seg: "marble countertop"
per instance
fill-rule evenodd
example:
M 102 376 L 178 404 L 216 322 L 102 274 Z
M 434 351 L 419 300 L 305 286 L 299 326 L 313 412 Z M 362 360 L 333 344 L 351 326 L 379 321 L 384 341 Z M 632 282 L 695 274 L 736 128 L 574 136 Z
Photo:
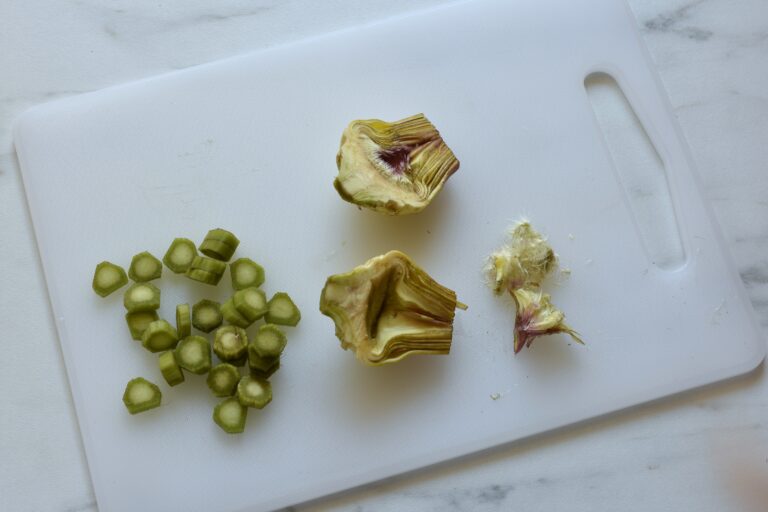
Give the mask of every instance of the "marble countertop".
M 96 508 L 13 149 L 10 129 L 15 116 L 34 104 L 213 60 L 447 1 L 443 0 L 291 0 L 151 1 L 145 0 L 37 0 L 25 2 L 11 0 L 0 3 L 0 213 L 3 238 L 0 251 L 0 325 L 6 326 L 2 336 L 3 369 L 0 383 L 0 511 L 90 511 Z M 764 510 L 768 501 L 768 379 L 762 366 L 748 376 L 514 445 L 299 506 L 292 509 L 373 512 L 403 511 L 592 510 Z M 629 0 L 665 85 L 726 238 L 763 328 L 768 328 L 768 4 L 762 0 Z

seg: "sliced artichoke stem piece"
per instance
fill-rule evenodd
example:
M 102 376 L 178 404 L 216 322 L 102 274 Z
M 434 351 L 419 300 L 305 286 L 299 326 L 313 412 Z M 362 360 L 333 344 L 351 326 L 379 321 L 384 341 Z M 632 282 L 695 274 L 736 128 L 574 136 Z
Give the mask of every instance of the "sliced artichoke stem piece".
M 176 306 L 176 321 L 177 333 L 180 339 L 184 338 L 191 335 L 191 310 L 189 304 L 180 304 Z
M 145 251 L 135 255 L 132 259 L 128 274 L 130 278 L 136 282 L 147 282 L 161 277 L 162 273 L 162 263 L 157 258 L 147 251 Z
M 159 309 L 160 305 L 160 290 L 154 285 L 150 283 L 135 283 L 126 290 L 124 296 L 124 306 L 128 312 L 150 311 Z
M 220 397 L 225 397 L 234 395 L 239 381 L 241 377 L 238 368 L 228 363 L 220 363 L 210 369 L 207 379 L 207 384 L 215 396 Z
M 141 340 L 144 332 L 151 323 L 159 319 L 159 317 L 156 310 L 150 310 L 148 311 L 137 311 L 132 313 L 130 312 L 126 313 L 125 318 L 129 328 L 131 336 L 134 340 Z
M 264 379 L 269 379 L 280 367 L 280 361 L 278 357 L 270 367 L 264 369 L 249 365 L 249 373 L 252 377 L 256 377 Z
M 236 310 L 249 324 L 263 317 L 270 309 L 269 304 L 263 291 L 254 287 L 236 291 L 232 298 L 233 304 Z
M 174 386 L 184 382 L 185 378 L 183 372 L 176 359 L 173 350 L 168 350 L 168 351 L 161 353 L 158 359 L 159 368 L 165 380 L 170 386 Z
M 195 257 L 198 256 L 194 242 L 185 238 L 175 238 L 163 258 L 165 264 L 173 273 L 183 273 L 187 271 L 191 265 Z
M 301 318 L 300 311 L 288 294 L 284 292 L 276 292 L 269 301 L 268 306 L 268 311 L 266 312 L 265 319 L 268 323 L 290 326 L 296 326 Z
M 238 434 L 244 431 L 248 410 L 246 406 L 242 405 L 236 397 L 228 397 L 215 406 L 212 417 L 215 423 L 228 434 Z
M 439 132 L 422 113 L 391 123 L 376 119 L 352 121 L 344 131 L 336 160 L 339 173 L 333 185 L 343 199 L 362 207 L 389 214 L 396 215 L 415 213 L 426 207 L 441 190 L 445 182 L 459 167 L 459 162 L 440 136 Z
M 258 409 L 262 409 L 272 401 L 272 391 L 271 384 L 267 380 L 249 375 L 241 378 L 237 386 L 236 396 L 240 403 L 244 406 Z
M 172 349 L 178 344 L 178 335 L 176 330 L 165 320 L 159 319 L 148 324 L 142 335 L 142 345 L 148 350 L 152 352 L 161 352 Z
M 327 280 L 320 299 L 320 311 L 333 319 L 342 348 L 354 351 L 358 359 L 367 365 L 378 365 L 395 362 L 411 354 L 448 354 L 451 347 L 455 310 L 458 306 L 455 292 L 439 284 L 402 252 L 392 251 L 376 257 L 347 273 L 330 276 Z
M 238 238 L 231 232 L 221 228 L 217 228 L 209 231 L 199 248 L 200 252 L 213 259 L 225 262 L 229 260 L 236 250 L 240 242 Z
M 253 322 L 249 320 L 238 311 L 235 307 L 233 297 L 231 297 L 221 305 L 221 312 L 224 320 L 229 324 L 244 328 L 249 327 Z
M 101 297 L 105 297 L 128 283 L 128 278 L 123 268 L 117 265 L 107 261 L 103 261 L 97 265 L 94 274 L 92 285 L 93 290 Z
M 197 335 L 193 335 L 180 340 L 174 351 L 175 359 L 180 367 L 192 373 L 200 375 L 207 374 L 211 367 L 211 349 L 210 344 L 206 338 Z
M 192 306 L 192 325 L 199 330 L 208 333 L 221 325 L 223 318 L 221 311 L 220 303 L 206 299 L 203 299 Z
M 229 362 L 237 366 L 245 364 L 244 358 L 247 358 L 248 348 L 248 339 L 246 331 L 242 328 L 231 325 L 218 328 L 215 334 L 213 349 L 218 358 L 223 362 Z M 242 364 L 238 362 L 242 359 Z
M 162 393 L 157 385 L 141 377 L 137 377 L 129 381 L 126 386 L 123 396 L 123 401 L 130 414 L 136 414 L 161 406 Z
M 230 271 L 232 286 L 234 290 L 240 290 L 252 287 L 258 287 L 262 285 L 265 279 L 265 275 L 263 267 L 249 258 L 239 258 L 230 264 Z

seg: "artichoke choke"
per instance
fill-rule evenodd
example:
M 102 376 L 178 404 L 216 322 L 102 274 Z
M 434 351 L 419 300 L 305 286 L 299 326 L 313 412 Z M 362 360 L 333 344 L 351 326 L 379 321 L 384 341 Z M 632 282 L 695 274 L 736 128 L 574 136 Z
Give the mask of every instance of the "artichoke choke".
M 543 293 L 541 288 L 544 280 L 557 266 L 557 258 L 554 252 L 543 237 L 533 229 L 528 221 L 523 220 L 517 223 L 510 231 L 507 243 L 489 257 L 486 270 L 491 288 L 498 294 L 506 291 L 512 296 L 516 307 L 516 317 L 514 331 L 514 352 L 518 353 L 523 347 L 529 347 L 536 337 L 549 334 L 564 333 L 570 335 L 576 342 L 584 344 L 577 332 L 566 324 L 564 313 L 552 305 L 549 294 Z
M 320 311 L 333 319 L 343 349 L 353 350 L 360 361 L 369 365 L 380 365 L 398 361 L 411 354 L 448 354 L 451 346 L 455 308 L 467 309 L 465 305 L 458 303 L 455 292 L 439 284 L 402 252 L 391 251 L 383 255 L 375 257 L 347 273 L 329 276 L 320 298 Z
M 520 288 L 511 292 L 517 310 L 515 326 L 514 352 L 519 352 L 524 346 L 528 348 L 536 337 L 549 334 L 562 333 L 568 334 L 577 342 L 583 344 L 583 342 L 577 333 L 565 323 L 565 314 L 551 304 L 550 296 L 540 290 L 535 290 L 527 288 Z
M 525 287 L 532 288 L 540 287 L 544 279 L 557 265 L 557 259 L 553 250 L 542 236 L 532 228 L 528 221 L 520 221 L 510 231 L 508 243 L 491 255 L 490 261 L 494 292 L 499 293 L 503 290 L 511 291 Z
M 343 199 L 359 206 L 392 215 L 400 215 L 418 212 L 425 208 L 440 191 L 446 181 L 459 167 L 459 162 L 440 136 L 439 132 L 422 113 L 391 123 L 375 119 L 352 121 L 344 131 L 336 161 L 339 172 L 333 185 Z

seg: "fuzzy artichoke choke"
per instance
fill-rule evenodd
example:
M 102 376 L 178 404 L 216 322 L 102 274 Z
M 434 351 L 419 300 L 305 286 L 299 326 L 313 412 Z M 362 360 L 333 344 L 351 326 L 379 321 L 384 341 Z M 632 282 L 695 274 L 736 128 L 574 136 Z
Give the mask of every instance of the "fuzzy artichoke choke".
M 543 335 L 559 333 L 566 333 L 579 343 L 584 344 L 577 332 L 566 324 L 564 313 L 552 305 L 549 295 L 543 292 L 541 288 L 544 280 L 557 266 L 557 257 L 552 249 L 541 235 L 533 229 L 528 221 L 523 220 L 517 223 L 510 231 L 507 243 L 489 257 L 486 270 L 491 288 L 498 294 L 508 292 L 512 297 L 516 306 L 516 317 L 514 331 L 514 352 L 518 353 L 523 347 L 529 347 L 535 338 Z
M 353 350 L 360 361 L 368 365 L 380 365 L 398 361 L 411 354 L 448 354 L 451 346 L 455 308 L 467 309 L 465 305 L 458 303 L 455 292 L 439 284 L 402 252 L 392 251 L 376 257 L 346 273 L 329 276 L 321 293 L 320 311 L 334 320 L 337 335 L 343 349 Z
M 333 185 L 343 199 L 359 206 L 392 215 L 403 215 L 417 212 L 425 208 L 440 191 L 446 181 L 459 167 L 459 162 L 440 136 L 439 132 L 422 113 L 391 123 L 375 119 L 352 121 L 344 131 L 336 161 L 339 172 Z

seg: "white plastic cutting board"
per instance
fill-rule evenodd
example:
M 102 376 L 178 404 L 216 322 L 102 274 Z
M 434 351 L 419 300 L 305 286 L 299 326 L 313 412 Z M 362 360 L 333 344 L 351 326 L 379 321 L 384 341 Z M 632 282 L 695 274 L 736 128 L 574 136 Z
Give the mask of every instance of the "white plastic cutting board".
M 764 348 L 744 294 L 697 189 L 687 153 L 623 1 L 517 0 L 512 2 L 477 0 L 432 10 L 40 106 L 26 113 L 17 125 L 16 145 L 99 507 L 103 511 L 227 511 L 264 510 L 291 504 L 565 425 L 746 372 L 762 361 Z M 238 255 L 253 257 L 267 268 L 266 291 L 288 290 L 304 311 L 273 382 L 275 399 L 265 411 L 251 411 L 244 435 L 228 437 L 209 419 L 215 402 L 201 378 L 189 375 L 185 384 L 169 390 L 156 368 L 156 359 L 128 337 L 119 293 L 102 300 L 89 290 L 94 265 L 105 258 L 127 266 L 132 254 L 146 249 L 160 256 L 175 236 L 200 240 L 207 229 L 222 226 L 234 231 L 242 240 Z M 316 310 L 324 279 L 395 247 L 408 253 L 442 283 L 456 290 L 470 310 L 458 313 L 451 356 L 414 357 L 389 367 L 367 368 L 339 349 L 331 321 Z M 340 200 L 331 185 L 340 133 L 350 120 L 360 118 L 396 119 L 425 111 L 462 163 L 434 204 L 418 215 L 394 219 L 358 209 Z M 666 165 L 686 258 L 682 268 L 664 272 L 649 261 L 591 110 L 582 81 L 594 70 L 609 70 L 622 85 Z M 487 254 L 501 243 L 506 226 L 524 213 L 549 237 L 572 276 L 553 288 L 553 298 L 588 343 L 570 347 L 567 338 L 542 339 L 516 358 L 512 353 L 513 308 L 486 289 L 480 270 Z M 128 416 L 120 399 L 126 381 L 139 374 L 162 384 L 164 406 L 143 415 Z M 216 292 L 165 271 L 161 315 L 172 320 L 176 302 L 226 297 L 226 285 Z

